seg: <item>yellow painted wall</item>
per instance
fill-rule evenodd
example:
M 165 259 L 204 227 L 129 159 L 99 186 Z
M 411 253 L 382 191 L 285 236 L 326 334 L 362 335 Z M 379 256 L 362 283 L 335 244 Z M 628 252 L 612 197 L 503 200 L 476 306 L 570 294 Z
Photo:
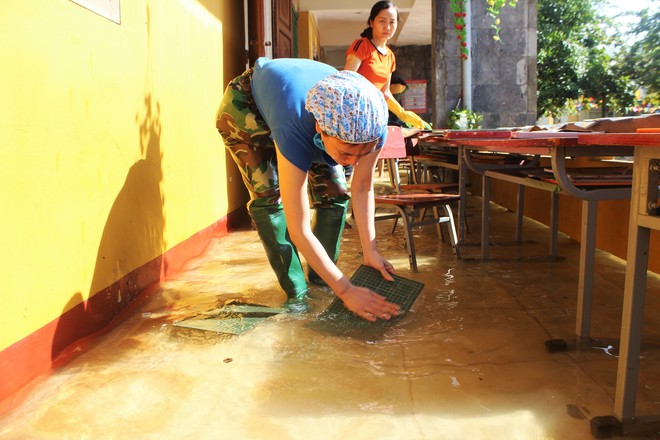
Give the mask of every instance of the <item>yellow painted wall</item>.
M 0 316 L 0 350 L 29 335 L 67 310 L 245 204 L 241 197 L 229 194 L 241 180 L 228 175 L 225 151 L 214 125 L 214 116 L 229 73 L 241 72 L 245 60 L 223 61 L 227 37 L 234 41 L 231 49 L 241 54 L 243 37 L 242 2 L 217 0 L 121 0 L 121 24 L 117 24 L 67 0 L 4 0 L 0 20 L 0 176 L 0 208 L 3 218 L 0 230 L 0 263 L 3 312 Z
M 320 61 L 321 51 L 318 28 L 314 16 L 307 11 L 301 11 L 298 20 L 298 31 L 299 35 L 298 48 L 298 54 L 300 58 L 316 59 L 315 58 Z

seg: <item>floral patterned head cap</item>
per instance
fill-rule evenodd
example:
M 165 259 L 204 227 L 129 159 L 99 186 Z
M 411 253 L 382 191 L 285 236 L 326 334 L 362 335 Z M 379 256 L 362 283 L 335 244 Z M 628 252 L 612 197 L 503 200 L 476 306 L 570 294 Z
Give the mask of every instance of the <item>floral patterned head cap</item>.
M 385 141 L 387 133 L 388 111 L 383 94 L 371 83 L 360 74 L 353 71 L 343 70 L 324 78 L 312 87 L 307 94 L 305 107 L 314 117 L 325 134 L 337 138 L 343 142 L 357 144 L 372 142 L 378 140 L 377 148 L 381 148 Z

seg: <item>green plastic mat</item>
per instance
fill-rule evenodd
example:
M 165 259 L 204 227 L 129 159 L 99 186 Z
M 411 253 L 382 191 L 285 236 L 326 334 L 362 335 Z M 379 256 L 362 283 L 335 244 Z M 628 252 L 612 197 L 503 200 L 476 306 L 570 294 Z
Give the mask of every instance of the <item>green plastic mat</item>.
M 343 336 L 349 336 L 365 338 L 373 338 L 381 335 L 394 323 L 402 318 L 410 309 L 423 289 L 425 284 L 393 274 L 394 282 L 385 280 L 379 271 L 367 266 L 361 265 L 350 279 L 353 284 L 359 286 L 366 287 L 383 296 L 389 301 L 395 303 L 400 306 L 400 314 L 388 321 L 380 319 L 373 323 L 363 319 L 347 309 L 339 298 L 335 298 L 326 310 L 320 314 L 314 321 L 310 322 L 310 326 L 317 330 Z
M 201 314 L 207 316 L 214 316 L 211 318 L 201 318 L 197 317 L 190 319 L 174 322 L 173 326 L 214 332 L 219 333 L 225 333 L 237 335 L 249 330 L 270 317 L 278 314 L 287 312 L 287 309 L 281 308 L 273 308 L 257 305 L 235 304 L 231 304 L 226 306 L 209 311 Z
M 179 327 L 223 333 L 233 334 L 237 335 L 251 329 L 268 318 L 254 318 L 247 317 L 243 318 L 209 319 L 195 319 L 177 322 L 172 325 Z
M 244 304 L 230 304 L 223 307 L 214 309 L 203 314 L 206 315 L 233 315 L 268 316 L 287 312 L 287 308 L 273 308 L 264 306 Z

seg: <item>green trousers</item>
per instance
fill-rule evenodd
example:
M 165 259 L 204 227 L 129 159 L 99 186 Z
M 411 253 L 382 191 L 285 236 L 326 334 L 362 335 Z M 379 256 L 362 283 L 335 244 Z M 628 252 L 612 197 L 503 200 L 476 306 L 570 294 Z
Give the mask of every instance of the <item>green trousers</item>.
M 291 241 L 288 233 L 285 216 L 281 204 L 276 207 L 262 207 L 252 204 L 249 208 L 250 214 L 254 223 L 265 250 L 269 263 L 276 275 L 280 285 L 290 299 L 300 299 L 305 296 L 308 289 L 300 259 L 296 247 Z
M 314 218 L 312 222 L 312 230 L 314 234 L 322 244 L 326 252 L 333 262 L 337 263 L 339 256 L 341 242 L 341 238 L 344 228 L 348 202 L 337 203 L 336 206 L 329 208 L 316 207 Z M 310 266 L 308 268 L 308 279 L 310 283 L 321 285 L 327 285 Z

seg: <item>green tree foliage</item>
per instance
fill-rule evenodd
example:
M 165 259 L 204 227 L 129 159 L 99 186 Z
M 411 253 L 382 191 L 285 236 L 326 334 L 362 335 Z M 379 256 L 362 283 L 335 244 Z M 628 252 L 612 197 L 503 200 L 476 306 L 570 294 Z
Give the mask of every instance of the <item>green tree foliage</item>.
M 608 109 L 619 111 L 630 106 L 634 97 L 629 79 L 612 54 L 618 40 L 606 32 L 611 23 L 608 19 L 598 13 L 598 8 L 603 5 L 604 0 L 538 0 L 538 70 L 537 113 L 539 117 L 546 115 L 557 115 L 576 111 L 576 106 L 591 99 L 598 103 L 604 116 Z
M 637 38 L 633 38 L 634 42 L 627 51 L 623 51 L 622 63 L 624 73 L 631 77 L 639 86 L 644 88 L 649 94 L 660 95 L 660 12 L 651 13 L 648 9 L 642 11 L 637 14 L 640 22 L 628 33 Z
M 581 93 L 582 99 L 578 100 L 578 106 L 591 97 L 597 102 L 601 111 L 601 117 L 606 117 L 609 109 L 621 113 L 625 113 L 627 108 L 634 102 L 634 87 L 615 60 L 602 48 L 594 48 L 587 52 L 583 73 L 578 82 Z
M 548 114 L 559 114 L 564 109 L 566 102 L 579 97 L 578 74 L 576 67 L 578 63 L 578 49 L 583 41 L 587 39 L 583 26 L 585 20 L 593 21 L 594 12 L 589 1 L 571 0 L 562 1 L 544 0 L 538 0 L 538 33 L 537 37 L 538 55 L 537 75 L 538 81 L 537 112 L 539 117 Z

